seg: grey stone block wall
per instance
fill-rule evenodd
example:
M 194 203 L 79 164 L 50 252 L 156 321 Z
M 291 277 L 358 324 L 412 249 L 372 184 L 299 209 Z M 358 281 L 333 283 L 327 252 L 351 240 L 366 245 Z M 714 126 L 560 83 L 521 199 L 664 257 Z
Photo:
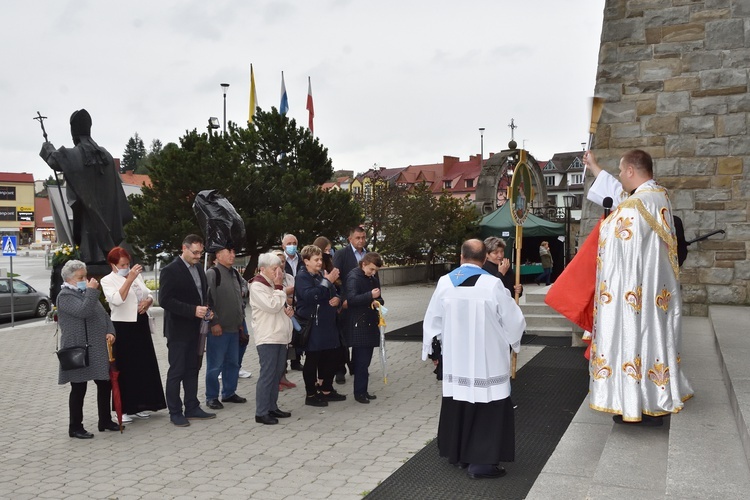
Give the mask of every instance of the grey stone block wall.
M 747 260 L 750 249 L 750 136 L 750 0 L 606 0 L 595 93 L 606 101 L 593 146 L 601 165 L 615 174 L 621 153 L 633 148 L 645 149 L 654 157 L 656 180 L 669 189 L 676 214 L 684 220 L 687 240 L 717 229 L 724 229 L 727 233 L 693 245 L 681 273 L 685 313 L 706 316 L 709 304 L 750 305 L 750 265 Z M 587 234 L 601 213 L 601 208 L 585 204 L 582 234 Z

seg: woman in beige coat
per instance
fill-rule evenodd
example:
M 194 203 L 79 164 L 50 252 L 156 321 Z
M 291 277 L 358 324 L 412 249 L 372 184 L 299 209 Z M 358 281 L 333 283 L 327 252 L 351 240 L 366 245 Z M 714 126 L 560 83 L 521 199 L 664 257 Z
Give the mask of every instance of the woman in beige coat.
M 252 324 L 260 366 L 260 373 L 256 386 L 256 422 L 268 425 L 278 424 L 278 418 L 289 418 L 291 413 L 280 410 L 277 404 L 279 389 L 279 382 L 286 368 L 287 346 L 291 341 L 292 333 L 292 321 L 293 309 L 287 305 L 287 298 L 283 285 L 284 273 L 280 259 L 273 253 L 266 253 L 259 257 L 258 266 L 260 271 L 250 283 L 249 301 L 252 309 Z

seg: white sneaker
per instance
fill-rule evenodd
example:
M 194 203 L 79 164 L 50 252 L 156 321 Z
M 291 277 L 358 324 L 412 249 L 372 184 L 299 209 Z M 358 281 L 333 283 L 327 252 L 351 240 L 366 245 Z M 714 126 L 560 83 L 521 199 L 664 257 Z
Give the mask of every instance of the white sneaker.
M 252 373 L 240 368 L 239 373 L 239 377 L 242 378 L 250 378 L 252 375 Z
M 146 419 L 150 418 L 151 414 L 147 411 L 142 411 L 144 412 L 137 412 L 139 413 L 129 415 L 130 419 L 134 417 L 140 419 Z
M 132 423 L 133 419 L 130 415 L 127 414 L 123 414 L 122 417 L 122 424 Z M 113 420 L 113 421 L 117 421 L 117 417 L 115 415 L 115 417 Z

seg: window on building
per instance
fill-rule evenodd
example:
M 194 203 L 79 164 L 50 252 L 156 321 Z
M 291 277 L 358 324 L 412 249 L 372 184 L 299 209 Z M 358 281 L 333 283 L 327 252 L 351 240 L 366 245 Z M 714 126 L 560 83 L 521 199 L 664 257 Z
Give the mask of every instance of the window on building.
M 583 182 L 583 174 L 571 174 L 571 184 L 582 184 Z
M 444 182 L 444 189 L 451 189 L 452 187 L 452 181 L 448 180 L 447 180 L 445 181 Z
M 361 194 L 361 186 L 354 186 L 352 189 L 354 194 L 357 195 Z
M 467 179 L 465 182 L 465 186 L 466 188 L 470 188 L 474 187 L 474 179 Z
M 545 181 L 545 185 L 548 186 L 554 187 L 555 185 L 555 176 L 544 176 Z

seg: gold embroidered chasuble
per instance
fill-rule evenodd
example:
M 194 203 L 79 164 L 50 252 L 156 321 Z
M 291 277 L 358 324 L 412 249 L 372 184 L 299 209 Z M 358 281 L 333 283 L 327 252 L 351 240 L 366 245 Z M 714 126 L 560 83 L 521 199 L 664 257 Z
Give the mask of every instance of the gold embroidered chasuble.
M 685 401 L 693 395 L 692 389 L 680 366 L 681 322 L 681 298 L 676 242 L 671 207 L 666 190 L 651 179 L 637 188 L 633 195 L 622 201 L 600 227 L 590 367 L 590 405 L 593 409 L 621 415 L 625 421 L 640 421 L 642 414 L 657 416 L 680 411 Z

